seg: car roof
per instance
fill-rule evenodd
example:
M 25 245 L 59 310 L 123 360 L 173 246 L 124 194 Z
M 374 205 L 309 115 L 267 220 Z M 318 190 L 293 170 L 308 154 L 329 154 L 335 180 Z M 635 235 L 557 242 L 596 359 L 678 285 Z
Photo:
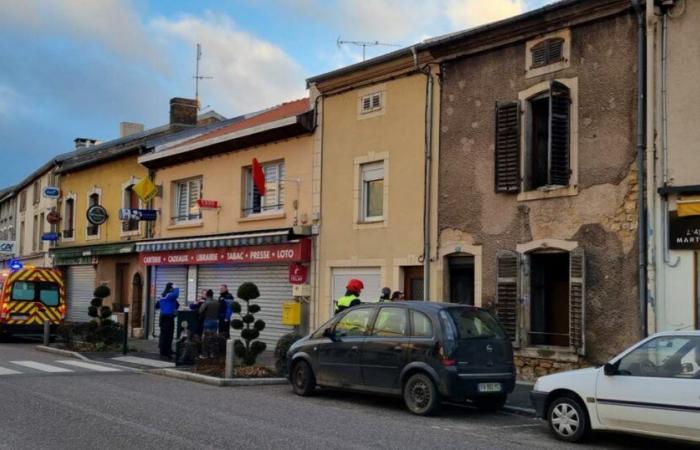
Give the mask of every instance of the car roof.
M 673 331 L 667 331 L 656 333 L 650 336 L 651 337 L 664 336 L 689 336 L 687 335 L 696 336 L 700 336 L 700 330 L 677 330 Z
M 464 307 L 478 310 L 482 310 L 484 309 L 476 306 L 454 303 L 450 303 L 439 301 L 404 300 L 406 301 L 377 302 L 372 302 L 362 303 L 363 306 L 407 306 L 416 309 L 426 311 L 433 311 L 453 307 Z

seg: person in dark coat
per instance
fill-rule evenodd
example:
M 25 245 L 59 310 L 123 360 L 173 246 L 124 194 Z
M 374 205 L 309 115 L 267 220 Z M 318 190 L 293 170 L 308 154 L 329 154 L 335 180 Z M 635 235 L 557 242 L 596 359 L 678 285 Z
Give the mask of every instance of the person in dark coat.
M 210 333 L 214 334 L 218 332 L 220 313 L 220 305 L 219 301 L 214 299 L 213 291 L 209 289 L 206 294 L 206 300 L 199 308 L 199 314 L 204 320 L 203 326 L 204 330 L 204 334 Z
M 160 328 L 159 345 L 160 356 L 164 359 L 172 359 L 172 342 L 174 333 L 175 319 L 179 305 L 178 299 L 179 295 L 179 288 L 173 287 L 173 283 L 167 283 L 161 297 L 156 303 L 155 308 L 160 310 L 159 321 Z
M 233 305 L 234 299 L 233 295 L 229 292 L 226 284 L 222 284 L 220 287 L 220 293 L 219 298 L 220 308 L 219 331 L 220 335 L 227 339 L 230 337 L 230 323 L 233 310 Z

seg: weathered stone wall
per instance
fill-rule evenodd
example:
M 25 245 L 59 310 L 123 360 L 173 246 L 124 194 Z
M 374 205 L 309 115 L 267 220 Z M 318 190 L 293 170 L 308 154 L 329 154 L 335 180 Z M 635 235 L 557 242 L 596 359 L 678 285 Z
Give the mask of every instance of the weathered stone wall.
M 481 245 L 483 254 L 482 305 L 494 301 L 496 286 L 496 252 L 501 249 L 516 250 L 516 245 L 540 239 L 576 240 L 585 251 L 587 260 L 586 321 L 587 354 L 584 363 L 602 362 L 638 339 L 636 214 L 635 125 L 636 30 L 632 15 L 621 15 L 574 27 L 571 31 L 572 38 L 570 67 L 554 73 L 528 79 L 525 75 L 525 42 L 458 59 L 445 63 L 442 88 L 439 195 L 439 226 L 441 242 L 460 240 L 469 245 Z M 516 101 L 519 93 L 547 79 L 578 78 L 578 195 L 518 202 L 517 195 L 496 193 L 494 189 L 494 134 L 496 101 Z M 522 368 L 559 369 L 523 360 Z
M 542 376 L 564 371 L 577 369 L 582 367 L 580 361 L 570 362 L 557 361 L 552 358 L 538 358 L 519 356 L 514 356 L 514 362 L 518 379 L 525 381 L 533 381 Z

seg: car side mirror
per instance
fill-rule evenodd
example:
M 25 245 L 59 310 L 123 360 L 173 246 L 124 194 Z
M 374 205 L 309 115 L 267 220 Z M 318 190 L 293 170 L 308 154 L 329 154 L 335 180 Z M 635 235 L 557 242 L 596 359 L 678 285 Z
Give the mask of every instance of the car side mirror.
M 337 338 L 335 334 L 331 328 L 325 328 L 323 332 L 323 337 L 329 338 L 332 341 L 337 341 Z
M 612 376 L 617 375 L 618 371 L 616 365 L 610 363 L 606 363 L 603 367 L 604 373 L 607 376 Z

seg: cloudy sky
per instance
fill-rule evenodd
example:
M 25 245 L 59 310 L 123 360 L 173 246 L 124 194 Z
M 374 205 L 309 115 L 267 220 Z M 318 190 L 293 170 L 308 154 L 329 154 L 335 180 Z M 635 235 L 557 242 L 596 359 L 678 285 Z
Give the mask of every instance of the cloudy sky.
M 215 77 L 200 84 L 201 104 L 229 117 L 305 96 L 305 78 L 362 60 L 360 47 L 336 46 L 336 39 L 376 41 L 408 46 L 429 37 L 483 24 L 542 6 L 552 0 L 123 0 L 0 0 L 0 188 L 17 182 L 54 155 L 71 149 L 74 137 L 93 137 L 104 141 L 117 137 L 119 121 L 143 122 L 147 128 L 167 123 L 169 97 L 194 97 L 195 46 L 198 41 L 203 47 L 202 74 Z M 374 47 L 367 50 L 368 58 L 389 51 L 392 47 Z

